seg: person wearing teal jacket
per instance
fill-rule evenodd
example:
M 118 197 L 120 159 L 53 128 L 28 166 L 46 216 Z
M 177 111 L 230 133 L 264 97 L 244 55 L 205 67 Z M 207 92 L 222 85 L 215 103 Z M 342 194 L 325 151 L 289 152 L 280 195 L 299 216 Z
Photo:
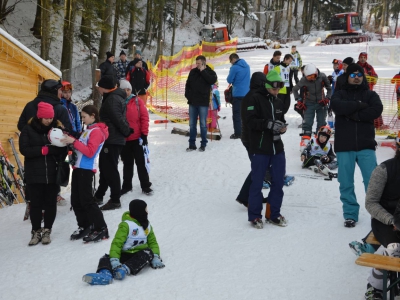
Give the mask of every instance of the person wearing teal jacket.
M 122 215 L 122 222 L 119 224 L 118 229 L 112 242 L 109 256 L 107 254 L 100 258 L 99 264 L 96 273 L 89 273 L 83 276 L 83 281 L 93 285 L 109 285 L 115 279 L 122 280 L 128 275 L 137 275 L 143 268 L 149 264 L 154 269 L 165 267 L 160 257 L 160 251 L 154 231 L 148 219 L 147 204 L 144 200 L 135 199 L 130 202 L 129 206 L 129 210 Z

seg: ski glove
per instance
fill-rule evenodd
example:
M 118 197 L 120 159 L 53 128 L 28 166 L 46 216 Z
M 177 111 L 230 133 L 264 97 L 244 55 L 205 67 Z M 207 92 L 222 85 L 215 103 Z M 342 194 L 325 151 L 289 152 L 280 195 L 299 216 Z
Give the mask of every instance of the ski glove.
M 46 156 L 47 154 L 48 156 L 49 150 L 48 146 L 43 146 L 41 150 L 42 155 Z
M 112 268 L 113 269 L 115 269 L 121 265 L 120 260 L 117 258 L 111 258 L 110 261 Z
M 297 102 L 296 106 L 298 110 L 300 110 L 305 111 L 307 108 L 305 104 L 304 104 L 302 99 L 300 97 L 298 100 L 297 98 Z
M 152 261 L 151 262 L 151 267 L 154 269 L 160 268 L 164 268 L 165 266 L 162 262 L 158 254 L 154 254 L 154 257 Z
M 328 106 L 327 105 L 329 104 L 330 99 L 329 98 L 325 98 L 321 100 L 318 102 L 322 107 Z
M 330 158 L 326 155 L 325 155 L 320 158 L 320 159 L 322 163 L 329 163 L 330 162 Z
M 370 106 L 366 103 L 359 101 L 357 105 L 357 110 L 361 110 L 369 107 Z
M 143 147 L 145 145 L 148 145 L 147 135 L 141 135 L 142 143 Z
M 277 120 L 268 120 L 267 123 L 267 128 L 271 130 L 275 133 L 280 133 L 280 130 L 285 127 L 286 127 L 285 123 L 281 121 Z

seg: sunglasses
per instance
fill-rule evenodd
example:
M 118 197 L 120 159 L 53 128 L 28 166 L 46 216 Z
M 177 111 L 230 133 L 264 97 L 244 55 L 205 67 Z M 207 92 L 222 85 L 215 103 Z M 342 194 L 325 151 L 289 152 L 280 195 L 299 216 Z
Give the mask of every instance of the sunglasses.
M 317 76 L 316 74 L 312 74 L 305 77 L 307 78 L 305 79 L 310 80 L 315 80 Z
M 280 88 L 280 89 L 284 87 L 284 82 L 280 82 L 276 81 L 272 82 L 267 80 L 266 83 L 270 85 L 271 86 L 273 87 L 271 88 Z
M 350 78 L 355 78 L 356 76 L 359 77 L 363 77 L 363 73 L 359 72 L 360 73 L 352 73 L 348 76 L 350 76 Z

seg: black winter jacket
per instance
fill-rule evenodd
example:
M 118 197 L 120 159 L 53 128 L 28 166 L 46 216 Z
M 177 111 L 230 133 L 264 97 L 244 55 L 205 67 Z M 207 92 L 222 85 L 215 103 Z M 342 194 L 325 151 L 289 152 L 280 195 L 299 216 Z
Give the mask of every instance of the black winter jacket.
M 126 78 L 128 79 L 132 87 L 132 92 L 136 95 L 146 95 L 146 91 L 149 86 L 149 83 L 150 75 L 146 69 L 133 66 L 132 69 L 127 68 Z
M 209 67 L 207 65 L 205 70 L 201 71 L 196 67 L 191 70 L 187 79 L 185 89 L 185 96 L 188 101 L 187 103 L 191 105 L 208 106 L 210 102 L 211 96 L 211 85 L 217 81 L 217 74 Z
M 118 83 L 117 74 L 117 72 L 113 66 L 113 65 L 107 58 L 106 61 L 105 61 L 99 65 L 99 69 L 101 70 L 101 78 L 106 77 L 107 77 L 113 80 L 114 86 Z
M 335 135 L 334 148 L 335 152 L 355 151 L 359 151 L 367 149 L 375 150 L 376 145 L 375 137 L 374 120 L 380 116 L 383 110 L 383 106 L 379 96 L 376 92 L 368 90 L 368 86 L 363 84 L 359 85 L 351 85 L 346 83 L 340 91 L 335 92 L 331 100 L 331 107 L 336 116 L 335 119 Z
M 28 122 L 31 119 L 37 115 L 38 106 L 39 102 L 45 102 L 52 105 L 54 109 L 54 119 L 60 121 L 64 126 L 67 131 L 72 132 L 72 126 L 69 117 L 67 109 L 62 105 L 61 100 L 57 96 L 50 93 L 44 91 L 40 91 L 35 99 L 27 103 L 22 112 L 19 119 L 17 127 L 21 131 Z
M 275 140 L 273 139 L 274 135 L 273 131 L 267 128 L 268 121 L 273 120 L 279 120 L 285 123 L 283 111 L 283 103 L 280 99 L 269 94 L 265 87 L 260 87 L 248 101 L 247 114 L 247 125 L 250 130 L 249 133 L 249 154 L 257 154 L 274 155 L 284 151 L 284 146 L 281 139 Z
M 249 129 L 247 125 L 247 112 L 248 102 L 249 100 L 257 90 L 258 89 L 265 86 L 266 80 L 266 76 L 264 73 L 260 72 L 255 72 L 254 74 L 253 72 L 250 82 L 250 90 L 243 99 L 241 103 L 241 118 L 242 132 L 241 139 L 243 144 L 247 149 L 249 146 Z
M 42 183 L 50 184 L 56 182 L 58 163 L 64 159 L 67 153 L 67 147 L 60 147 L 52 146 L 49 141 L 47 135 L 51 128 L 61 126 L 61 123 L 56 120 L 49 126 L 44 126 L 36 117 L 31 119 L 22 131 L 19 140 L 19 148 L 21 153 L 24 157 L 25 183 L 29 184 Z M 42 155 L 42 147 L 48 145 L 49 152 L 46 156 Z
M 108 127 L 109 136 L 105 142 L 105 144 L 125 145 L 125 138 L 130 135 L 130 131 L 129 124 L 126 118 L 126 107 L 125 103 L 126 93 L 123 89 L 117 88 L 111 92 L 103 94 L 103 99 L 99 114 L 101 121 L 105 123 Z
M 394 219 L 394 223 L 396 227 L 400 225 L 400 191 L 399 187 L 400 183 L 400 161 L 399 156 L 385 161 L 382 164 L 386 165 L 387 175 L 387 181 L 384 188 L 380 201 L 381 206 L 388 212 L 393 215 Z

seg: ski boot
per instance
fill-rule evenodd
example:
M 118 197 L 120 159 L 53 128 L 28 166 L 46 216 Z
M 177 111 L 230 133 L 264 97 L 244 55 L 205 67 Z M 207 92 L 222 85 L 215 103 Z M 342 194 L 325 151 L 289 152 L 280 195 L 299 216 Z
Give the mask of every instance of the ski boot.
M 261 219 L 259 218 L 254 219 L 256 220 L 251 221 L 251 223 L 253 226 L 254 227 L 257 229 L 262 229 L 263 227 L 263 223 Z
M 285 174 L 284 181 L 284 185 L 286 186 L 290 186 L 293 182 L 295 178 L 294 176 L 286 175 Z
M 98 273 L 89 273 L 83 276 L 82 281 L 83 281 L 91 285 L 107 285 L 112 283 L 113 279 L 113 277 L 110 271 L 106 269 L 101 269 L 103 270 L 98 271 Z
M 303 152 L 309 142 L 311 138 L 310 136 L 304 135 L 301 137 L 300 148 L 300 152 Z
M 267 181 L 263 181 L 263 187 L 261 188 L 265 189 L 269 189 L 271 185 L 271 183 Z
M 130 269 L 124 264 L 120 265 L 120 266 L 113 270 L 113 275 L 114 279 L 121 280 L 123 280 L 126 276 L 130 274 Z
M 102 240 L 105 240 L 109 238 L 108 230 L 107 227 L 105 227 L 100 230 L 93 230 L 84 237 L 83 236 L 83 241 L 86 243 L 94 242 L 98 242 Z

